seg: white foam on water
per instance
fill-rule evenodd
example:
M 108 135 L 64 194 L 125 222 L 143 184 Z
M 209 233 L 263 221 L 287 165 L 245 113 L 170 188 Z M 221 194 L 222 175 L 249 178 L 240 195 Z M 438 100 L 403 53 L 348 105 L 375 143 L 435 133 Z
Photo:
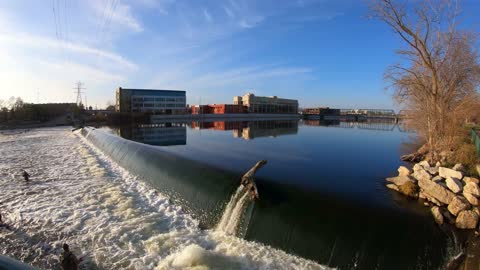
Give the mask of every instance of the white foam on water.
M 181 207 L 171 203 L 168 198 L 159 193 L 116 164 L 77 133 L 65 128 L 38 129 L 25 133 L 15 133 L 0 136 L 0 211 L 12 230 L 0 229 L 0 252 L 32 264 L 42 269 L 58 269 L 62 243 L 69 243 L 74 253 L 83 258 L 82 269 L 327 269 L 316 263 L 261 244 L 243 240 L 220 231 L 200 229 L 196 220 L 182 211 Z M 20 175 L 23 168 L 31 174 L 31 183 L 25 183 Z M 226 222 L 224 227 L 234 231 L 238 225 Z M 236 216 L 238 212 L 234 206 L 228 216 Z M 236 198 L 236 207 L 240 207 L 242 197 Z

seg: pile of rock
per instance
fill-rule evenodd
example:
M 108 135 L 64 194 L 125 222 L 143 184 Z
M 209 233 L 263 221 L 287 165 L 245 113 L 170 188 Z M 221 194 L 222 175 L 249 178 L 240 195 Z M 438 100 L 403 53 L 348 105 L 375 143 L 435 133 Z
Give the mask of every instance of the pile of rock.
M 476 229 L 480 215 L 479 206 L 479 199 L 480 195 L 479 180 L 473 177 L 464 176 L 464 169 L 461 164 L 457 164 L 452 168 L 441 167 L 439 162 L 435 166 L 431 166 L 427 161 L 423 161 L 414 165 L 413 172 L 401 165 L 398 170 L 399 175 L 396 177 L 392 177 L 385 179 L 389 182 L 386 186 L 414 199 L 418 199 L 423 202 L 426 206 L 431 206 L 431 212 L 438 224 L 442 224 L 446 222 L 453 224 L 462 229 Z

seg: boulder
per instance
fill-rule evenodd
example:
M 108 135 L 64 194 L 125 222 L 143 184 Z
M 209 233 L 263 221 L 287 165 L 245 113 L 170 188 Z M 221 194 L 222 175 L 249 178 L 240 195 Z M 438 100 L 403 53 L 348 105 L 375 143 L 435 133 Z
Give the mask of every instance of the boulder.
M 439 201 L 436 199 L 432 197 L 427 196 L 427 200 L 434 204 L 438 206 L 442 206 L 443 204 Z
M 480 190 L 478 184 L 471 182 L 468 183 L 467 182 L 464 188 L 464 191 L 471 194 L 476 196 L 479 197 L 480 195 Z
M 426 169 L 428 168 L 424 169 L 427 170 L 428 173 L 432 175 L 435 175 L 439 173 L 439 168 L 437 167 L 429 167 L 431 168 Z
M 428 197 L 424 194 L 426 193 L 420 192 L 419 191 L 418 197 L 421 199 L 425 199 Z
M 393 190 L 398 191 L 399 191 L 399 188 L 394 184 L 387 184 L 386 187 Z
M 441 163 L 437 161 L 435 165 L 436 168 L 439 168 L 441 165 Z
M 452 192 L 457 193 L 461 192 L 463 188 L 461 181 L 455 178 L 449 177 L 447 177 L 445 182 L 447 186 Z
M 480 164 L 478 164 L 474 167 L 476 167 L 476 170 L 479 177 L 480 175 Z
M 459 212 L 455 223 L 457 228 L 464 229 L 475 229 L 477 226 L 478 221 L 479 217 L 477 213 L 475 211 L 471 210 L 466 210 Z
M 413 171 L 416 172 L 416 171 L 424 169 L 422 166 L 417 163 L 417 165 L 416 163 L 413 167 Z
M 399 176 L 409 176 L 410 174 L 410 170 L 404 166 L 400 166 L 398 169 Z
M 478 184 L 479 184 L 479 179 L 473 177 L 469 177 L 465 176 L 463 179 L 463 180 L 465 183 L 472 182 Z
M 414 198 L 418 198 L 418 187 L 414 182 L 408 181 L 402 185 L 398 186 L 399 192 L 409 197 Z
M 464 178 L 463 177 L 463 176 L 462 172 L 461 172 L 451 169 L 443 167 L 439 167 L 439 175 L 444 178 L 450 177 L 460 179 Z
M 387 181 L 392 183 L 398 186 L 400 186 L 406 183 L 407 182 L 414 182 L 414 180 L 408 176 L 398 176 L 396 177 L 392 177 L 386 178 Z
M 458 171 L 465 172 L 465 169 L 463 165 L 459 163 L 455 164 L 452 168 L 453 170 Z
M 463 194 L 466 199 L 470 204 L 474 206 L 478 206 L 479 202 L 477 197 L 467 192 L 463 192 Z
M 468 202 L 465 198 L 459 196 L 455 196 L 451 202 L 448 206 L 448 208 L 449 212 L 455 216 L 457 216 L 460 211 L 466 210 L 470 208 L 470 204 Z
M 415 171 L 412 176 L 417 180 L 419 180 L 421 179 L 430 181 L 432 177 L 431 176 L 427 171 L 423 169 L 418 169 L 420 170 Z
M 417 181 L 421 189 L 423 189 L 424 193 L 431 197 L 432 197 L 445 204 L 450 204 L 453 199 L 455 195 L 451 191 L 432 181 L 422 179 L 422 180 Z
M 430 163 L 429 165 L 428 161 L 424 160 L 418 163 L 418 165 L 419 165 L 426 169 L 429 168 L 430 168 Z
M 432 181 L 437 182 L 443 182 L 444 180 L 444 178 L 440 177 L 442 176 L 437 175 L 433 177 L 432 180 Z
M 434 218 L 436 223 L 440 225 L 442 225 L 444 221 L 443 216 L 441 212 L 439 207 L 437 206 L 435 206 L 431 208 L 431 212 Z

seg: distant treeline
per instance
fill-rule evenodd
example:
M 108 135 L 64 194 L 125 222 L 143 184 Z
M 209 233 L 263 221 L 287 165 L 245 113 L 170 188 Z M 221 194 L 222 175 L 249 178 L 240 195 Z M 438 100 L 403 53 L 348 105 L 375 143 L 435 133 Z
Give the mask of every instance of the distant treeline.
M 69 114 L 77 115 L 83 108 L 79 107 L 74 103 L 53 103 L 39 104 L 25 103 L 20 97 L 16 98 L 12 97 L 7 101 L 0 100 L 0 122 L 11 122 L 26 121 L 45 122 L 62 115 Z

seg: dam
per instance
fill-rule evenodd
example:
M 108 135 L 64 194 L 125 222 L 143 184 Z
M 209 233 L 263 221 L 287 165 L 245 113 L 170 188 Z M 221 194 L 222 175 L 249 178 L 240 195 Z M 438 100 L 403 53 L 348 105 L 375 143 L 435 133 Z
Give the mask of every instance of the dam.
M 234 199 L 237 194 L 241 176 L 255 161 L 234 163 L 238 157 L 219 157 L 212 159 L 207 157 L 212 150 L 203 149 L 201 155 L 198 149 L 188 149 L 188 145 L 207 146 L 207 142 L 191 142 L 191 135 L 196 133 L 186 124 L 184 129 L 189 132 L 185 144 L 165 147 L 145 144 L 124 139 L 110 131 L 87 128 L 82 131 L 82 135 L 121 166 L 148 183 L 198 220 L 202 230 L 214 230 L 222 223 L 222 219 L 232 200 L 242 203 L 238 219 L 238 228 L 229 231 L 240 238 L 264 244 L 327 266 L 342 269 L 407 269 L 421 265 L 420 269 L 435 269 L 441 265 L 448 251 L 447 247 L 451 244 L 447 234 L 439 229 L 431 220 L 429 216 L 405 201 L 398 200 L 395 204 L 402 204 L 401 207 L 377 203 L 379 199 L 386 200 L 385 197 L 363 199 L 353 196 L 347 199 L 335 189 L 348 190 L 349 186 L 342 185 L 342 176 L 338 176 L 337 187 L 327 187 L 326 183 L 318 183 L 298 184 L 299 178 L 293 179 L 292 175 L 308 173 L 308 169 L 296 169 L 296 162 L 292 162 L 289 173 L 282 171 L 283 179 L 277 174 L 268 172 L 280 161 L 275 159 L 260 170 L 256 179 L 260 199 L 255 201 Z M 293 136 L 304 129 L 303 124 L 293 120 Z M 262 123 L 229 124 L 235 126 L 233 134 L 238 133 L 238 127 L 244 125 L 252 127 L 262 126 Z M 292 132 L 285 132 L 285 138 L 292 136 Z M 215 126 L 202 122 L 203 127 Z M 169 129 L 167 125 L 155 129 Z M 327 178 L 331 177 L 327 172 L 322 174 Z M 255 152 L 255 159 L 262 157 Z M 135 134 L 139 131 L 132 131 L 128 134 Z M 194 140 L 201 139 L 194 135 Z

